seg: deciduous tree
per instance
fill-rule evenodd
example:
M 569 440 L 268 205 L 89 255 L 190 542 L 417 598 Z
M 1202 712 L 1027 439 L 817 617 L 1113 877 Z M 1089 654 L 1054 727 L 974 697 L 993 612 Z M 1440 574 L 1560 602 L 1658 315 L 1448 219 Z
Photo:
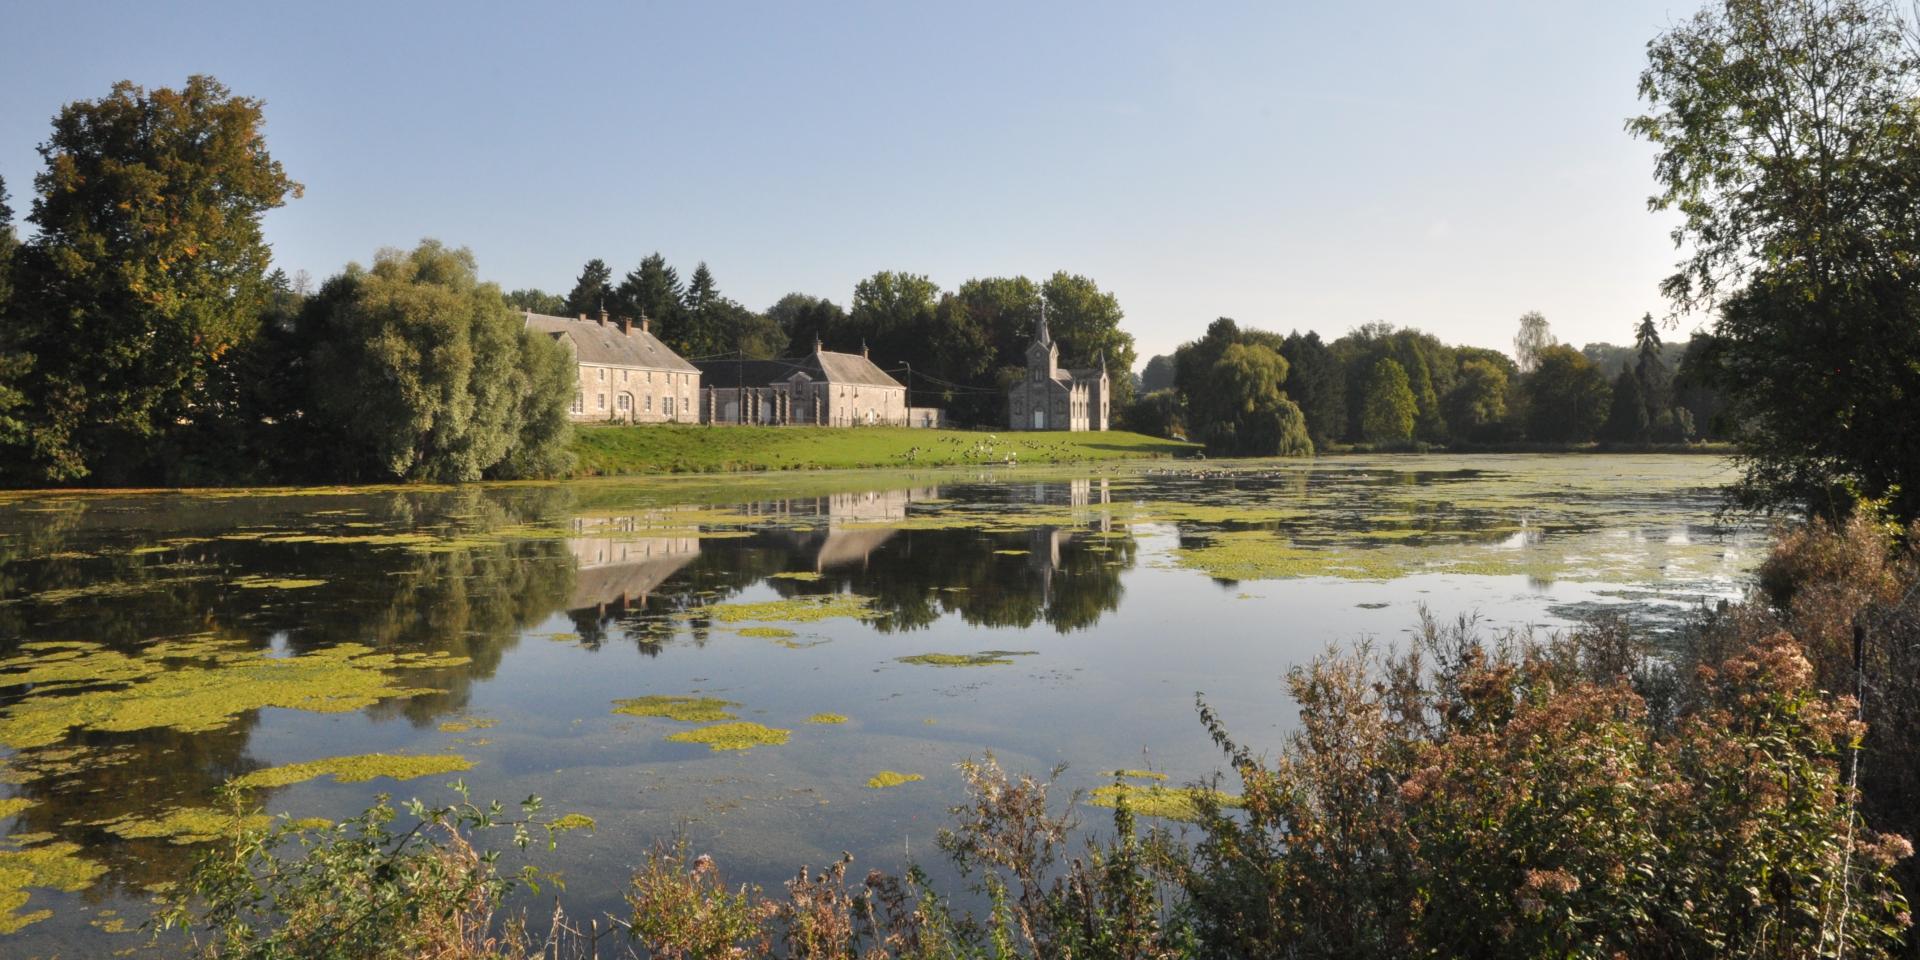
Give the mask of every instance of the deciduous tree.
M 1369 375 L 1363 417 L 1364 435 L 1369 442 L 1379 444 L 1404 443 L 1412 439 L 1417 411 L 1417 406 L 1406 375 L 1399 363 L 1388 357 L 1381 357 L 1375 363 Z

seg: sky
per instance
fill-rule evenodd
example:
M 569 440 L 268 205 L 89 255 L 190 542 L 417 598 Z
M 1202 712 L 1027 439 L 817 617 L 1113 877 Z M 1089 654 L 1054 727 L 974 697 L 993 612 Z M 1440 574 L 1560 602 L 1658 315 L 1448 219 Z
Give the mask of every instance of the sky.
M 265 220 L 278 265 L 322 279 L 382 248 L 432 237 L 474 250 L 484 279 L 564 294 L 590 257 L 623 273 L 657 250 L 686 275 L 705 260 L 724 294 L 759 310 L 793 290 L 848 303 L 856 281 L 883 268 L 925 274 L 950 291 L 971 277 L 1079 273 L 1117 294 L 1142 361 L 1198 336 L 1220 315 L 1258 328 L 1316 330 L 1330 339 L 1371 320 L 1421 328 L 1451 342 L 1508 349 L 1521 313 L 1541 310 L 1562 342 L 1626 341 L 1642 313 L 1666 314 L 1657 286 L 1675 263 L 1670 214 L 1649 213 L 1653 149 L 1625 134 L 1647 41 L 1697 8 L 1687 0 L 1518 0 L 1514 2 L 920 3 L 484 3 L 131 3 L 0 0 L 0 172 L 24 218 L 51 118 L 66 102 L 103 97 L 117 80 L 164 88 L 202 72 L 265 104 L 267 147 L 306 191 Z

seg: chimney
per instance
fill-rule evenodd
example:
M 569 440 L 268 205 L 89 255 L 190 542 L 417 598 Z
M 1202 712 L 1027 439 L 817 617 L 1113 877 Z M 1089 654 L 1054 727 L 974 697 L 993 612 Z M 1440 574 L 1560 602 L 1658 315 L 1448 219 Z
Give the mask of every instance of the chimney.
M 643 333 L 650 333 L 650 320 L 643 310 L 640 316 L 640 328 Z
M 607 324 L 609 319 L 608 312 L 603 305 L 599 311 L 598 320 L 599 324 L 603 326 Z
M 861 356 L 865 359 L 869 359 L 869 350 L 867 344 L 863 338 L 861 348 Z
M 814 345 L 814 351 L 816 354 L 822 352 L 823 348 L 821 338 L 816 334 Z
M 623 334 L 630 335 L 632 331 L 632 326 L 631 319 L 623 316 L 619 321 L 620 328 Z
M 584 322 L 588 321 L 588 314 L 584 312 L 578 314 L 578 319 L 580 322 Z

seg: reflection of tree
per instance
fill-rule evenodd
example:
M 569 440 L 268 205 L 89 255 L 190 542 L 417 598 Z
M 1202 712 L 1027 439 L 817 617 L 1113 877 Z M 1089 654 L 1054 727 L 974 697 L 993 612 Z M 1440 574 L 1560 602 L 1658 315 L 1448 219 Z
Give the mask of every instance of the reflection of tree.
M 203 635 L 251 648 L 303 652 L 348 642 L 397 651 L 441 652 L 471 658 L 468 666 L 414 673 L 408 680 L 445 692 L 380 703 L 366 712 L 373 717 L 403 716 L 420 725 L 465 705 L 472 682 L 490 677 L 523 631 L 562 606 L 573 586 L 574 562 L 563 541 L 539 534 L 571 513 L 566 488 L 531 486 L 347 497 L 115 498 L 86 510 L 0 511 L 0 600 L 0 630 L 15 652 L 22 640 L 93 640 L 130 654 L 158 639 Z M 144 885 L 181 879 L 194 850 L 163 838 L 134 840 L 113 836 L 98 824 L 124 815 L 149 819 L 182 807 L 217 807 L 223 783 L 264 763 L 247 756 L 258 714 L 250 711 L 217 731 L 187 733 L 161 727 L 121 734 L 80 731 L 58 746 L 17 752 L 7 764 L 22 779 L 15 791 L 37 802 L 20 814 L 19 829 L 73 841 L 110 868 L 105 882 L 137 896 Z M 301 589 L 243 587 L 241 576 L 321 582 Z M 352 542 L 351 537 L 409 534 L 398 543 Z M 0 705 L 16 702 L 29 691 L 0 687 Z M 348 542 L 288 542 L 275 537 L 348 538 Z

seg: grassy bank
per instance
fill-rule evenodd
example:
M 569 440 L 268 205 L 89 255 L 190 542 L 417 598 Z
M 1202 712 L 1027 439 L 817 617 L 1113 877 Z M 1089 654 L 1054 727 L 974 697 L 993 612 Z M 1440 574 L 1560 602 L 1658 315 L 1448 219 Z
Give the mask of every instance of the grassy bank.
M 942 466 L 1013 462 L 1041 464 L 1183 456 L 1199 452 L 1198 446 L 1117 431 L 1080 433 L 1005 433 L 877 427 L 843 428 L 809 427 L 722 427 L 651 425 L 583 427 L 577 430 L 574 444 L 580 476 L 592 476 L 916 466 Z

